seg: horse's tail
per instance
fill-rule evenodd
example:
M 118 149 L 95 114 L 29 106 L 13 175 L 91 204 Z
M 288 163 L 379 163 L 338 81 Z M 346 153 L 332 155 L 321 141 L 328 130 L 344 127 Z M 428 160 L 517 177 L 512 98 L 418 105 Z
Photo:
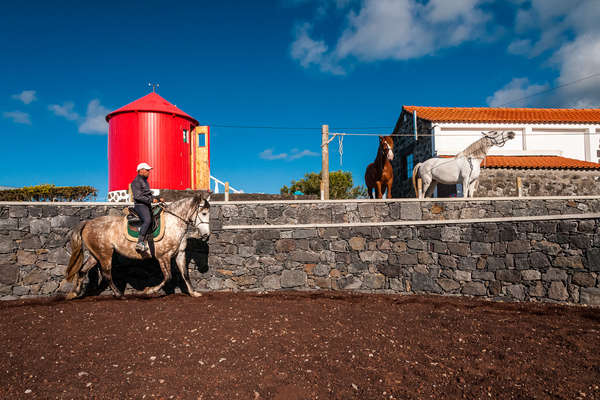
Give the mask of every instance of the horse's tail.
M 417 163 L 414 167 L 412 173 L 412 181 L 415 194 L 418 199 L 419 195 L 416 182 L 416 176 L 421 165 L 421 163 Z
M 74 230 L 71 237 L 71 254 L 69 262 L 66 272 L 65 282 L 72 282 L 74 278 L 80 270 L 83 264 L 83 260 L 84 256 L 82 242 L 82 231 L 88 221 L 84 221 L 77 226 Z

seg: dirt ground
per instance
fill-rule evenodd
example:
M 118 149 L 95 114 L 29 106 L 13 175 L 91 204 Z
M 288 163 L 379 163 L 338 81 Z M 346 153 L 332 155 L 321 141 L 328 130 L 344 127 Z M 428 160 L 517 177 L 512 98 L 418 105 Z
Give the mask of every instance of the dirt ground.
M 31 300 L 0 302 L 0 399 L 92 398 L 103 399 L 272 399 L 283 400 L 310 399 L 456 399 L 600 399 L 600 309 L 542 304 L 497 303 L 450 297 L 282 292 L 268 295 L 245 293 L 209 293 L 198 299 L 177 295 L 149 299 L 129 297 L 122 301 L 107 297 L 90 297 L 70 302 L 59 300 Z

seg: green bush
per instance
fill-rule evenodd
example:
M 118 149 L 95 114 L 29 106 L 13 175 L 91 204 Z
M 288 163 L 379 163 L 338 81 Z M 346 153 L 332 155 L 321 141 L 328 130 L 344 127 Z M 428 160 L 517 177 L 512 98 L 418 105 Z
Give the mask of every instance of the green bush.
M 353 181 L 351 171 L 331 171 L 329 175 L 330 189 L 330 199 L 343 199 L 366 198 L 367 194 L 366 188 L 362 186 L 353 187 Z M 297 181 L 292 180 L 290 188 L 284 185 L 280 190 L 280 194 L 294 194 L 297 190 L 307 195 L 320 195 L 320 189 L 321 177 L 320 173 L 311 172 L 306 174 L 304 178 Z
M 97 194 L 97 189 L 90 186 L 59 187 L 49 184 L 41 184 L 43 185 L 32 186 L 14 189 L 0 190 L 0 201 L 55 201 L 59 202 L 66 201 L 84 201 L 93 199 Z

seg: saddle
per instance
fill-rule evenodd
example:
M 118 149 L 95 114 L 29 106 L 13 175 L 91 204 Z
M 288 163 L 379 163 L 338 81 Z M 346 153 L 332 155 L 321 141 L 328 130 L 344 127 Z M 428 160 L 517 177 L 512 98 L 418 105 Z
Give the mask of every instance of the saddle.
M 140 217 L 135 211 L 134 207 L 126 207 L 123 211 L 125 215 L 124 220 L 124 234 L 127 239 L 134 242 L 137 242 L 139 235 L 139 231 L 142 224 L 142 221 Z M 164 208 L 160 205 L 152 205 L 152 223 L 149 230 L 152 234 L 153 241 L 160 241 L 164 235 L 165 230 L 164 217 Z

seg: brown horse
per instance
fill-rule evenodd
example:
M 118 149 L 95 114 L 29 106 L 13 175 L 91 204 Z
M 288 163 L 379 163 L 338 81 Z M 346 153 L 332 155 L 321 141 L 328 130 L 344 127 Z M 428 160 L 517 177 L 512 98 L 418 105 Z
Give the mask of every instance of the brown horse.
M 111 269 L 113 253 L 116 252 L 131 259 L 144 259 L 142 255 L 135 250 L 135 243 L 127 240 L 123 231 L 124 216 L 102 216 L 82 223 L 74 229 L 71 238 L 71 255 L 64 282 L 74 282 L 72 290 L 67 296 L 68 300 L 79 296 L 81 291 L 84 279 L 89 270 L 99 263 L 102 277 L 107 280 L 116 297 L 121 297 L 122 293 L 113 282 Z M 154 257 L 158 260 L 163 276 L 163 281 L 156 286 L 146 288 L 143 292 L 147 294 L 157 293 L 171 277 L 171 258 L 176 257 L 176 263 L 190 295 L 197 296 L 202 295 L 193 290 L 187 272 L 185 258 L 185 252 L 188 236 L 197 236 L 188 234 L 188 228 L 195 230 L 197 235 L 204 240 L 208 240 L 210 232 L 209 223 L 209 201 L 200 196 L 180 200 L 169 205 L 165 209 L 164 219 L 166 228 L 163 238 L 152 244 Z M 85 263 L 82 242 L 90 254 Z
M 381 199 L 387 190 L 387 198 L 391 198 L 391 191 L 393 180 L 393 169 L 390 161 L 393 160 L 393 139 L 390 135 L 385 137 L 381 136 L 379 138 L 379 146 L 376 158 L 374 162 L 368 165 L 365 174 L 365 180 L 369 196 L 372 200 L 373 196 L 372 190 L 375 189 L 376 199 Z

